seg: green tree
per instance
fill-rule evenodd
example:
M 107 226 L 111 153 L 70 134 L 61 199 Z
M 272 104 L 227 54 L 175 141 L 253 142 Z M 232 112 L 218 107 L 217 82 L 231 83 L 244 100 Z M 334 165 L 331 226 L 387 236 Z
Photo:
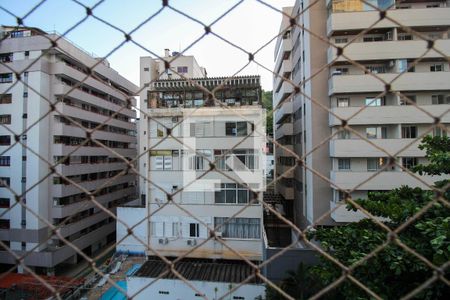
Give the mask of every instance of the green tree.
M 374 216 L 379 217 L 388 228 L 394 230 L 406 222 L 412 221 L 395 236 L 370 219 L 331 228 L 319 228 L 315 231 L 308 233 L 308 237 L 320 243 L 322 247 L 345 266 L 350 267 L 359 262 L 351 272 L 354 277 L 384 299 L 398 299 L 412 291 L 433 276 L 434 270 L 417 257 L 401 248 L 399 242 L 407 246 L 439 268 L 450 260 L 450 209 L 442 202 L 436 200 L 438 196 L 450 201 L 449 179 L 435 183 L 440 192 L 404 186 L 385 192 L 370 192 L 367 199 L 359 199 L 355 201 Z M 449 165 L 450 139 L 446 137 L 425 137 L 419 147 L 427 152 L 428 165 L 419 165 L 414 169 L 421 174 L 438 175 L 450 175 Z M 321 262 L 309 270 L 309 275 L 322 284 L 312 292 L 316 292 L 338 279 L 343 274 L 343 270 L 327 259 L 321 257 Z M 334 289 L 332 293 L 327 293 L 326 299 L 367 299 L 371 297 L 348 278 Z M 450 293 L 449 286 L 438 280 L 416 295 L 414 299 L 446 299 Z M 362 259 L 388 240 L 389 244 L 376 254 L 368 259 Z M 411 219 L 427 205 L 431 205 L 419 218 Z M 446 279 L 450 280 L 450 272 L 448 268 L 443 272 Z M 349 204 L 347 208 L 352 211 L 357 209 Z M 297 299 L 302 299 L 293 293 Z
M 273 116 L 272 95 L 272 91 L 263 91 L 262 94 L 262 107 L 267 110 L 266 111 L 266 134 L 269 135 L 273 136 Z

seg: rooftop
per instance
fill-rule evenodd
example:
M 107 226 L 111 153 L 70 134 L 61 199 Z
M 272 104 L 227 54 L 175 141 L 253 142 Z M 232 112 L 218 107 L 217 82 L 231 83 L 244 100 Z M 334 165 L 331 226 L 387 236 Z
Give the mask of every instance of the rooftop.
M 185 258 L 175 264 L 175 270 L 188 280 L 193 281 L 225 282 L 230 283 L 240 283 L 255 272 L 247 263 L 242 261 L 224 260 L 218 260 L 194 259 Z M 154 258 L 149 258 L 135 274 L 134 276 L 143 277 L 155 278 L 164 272 L 170 269 L 165 262 L 156 257 Z M 178 277 L 171 272 L 169 272 L 161 278 L 168 279 L 178 279 Z M 253 278 L 247 282 L 253 284 L 257 284 L 261 282 L 258 278 Z

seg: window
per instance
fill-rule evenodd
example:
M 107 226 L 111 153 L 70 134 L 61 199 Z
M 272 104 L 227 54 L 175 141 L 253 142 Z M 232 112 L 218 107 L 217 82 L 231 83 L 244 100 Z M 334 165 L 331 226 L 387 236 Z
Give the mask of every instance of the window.
M 173 222 L 172 225 L 172 237 L 176 237 L 180 236 L 180 223 L 176 222 Z
M 432 95 L 432 103 L 433 105 L 450 104 L 450 96 L 440 95 Z
M 247 134 L 247 122 L 226 122 L 226 136 L 246 136 Z
M 23 119 L 26 119 L 27 117 L 27 113 L 24 113 L 22 116 Z
M 222 183 L 219 190 L 215 192 L 215 203 L 240 204 L 244 204 L 248 203 L 249 199 L 249 190 L 241 186 L 234 183 Z
M 433 128 L 433 136 L 445 137 L 448 136 L 447 131 L 443 129 L 440 127 L 437 127 Z
M 0 166 L 10 166 L 10 156 L 0 156 Z
M 155 170 L 172 170 L 173 168 L 173 156 L 178 156 L 178 150 L 156 150 L 154 151 L 150 151 L 151 163 L 153 165 L 152 169 Z
M 147 71 L 149 71 L 149 69 L 150 68 L 146 67 L 142 70 Z
M 0 187 L 2 187 L 9 186 L 10 184 L 10 178 L 8 177 L 0 177 Z
M 29 51 L 25 51 L 24 54 L 25 58 L 27 59 L 29 57 L 30 53 Z
M 199 137 L 212 136 L 213 134 L 213 130 L 214 126 L 213 126 L 212 122 L 196 122 L 194 123 L 190 123 L 190 136 L 193 137 Z
M 386 67 L 384 66 L 366 66 L 366 69 L 370 72 L 375 74 L 382 73 L 386 73 Z
M 199 223 L 189 223 L 189 236 L 192 237 L 199 237 Z
M 342 67 L 340 68 L 336 68 L 333 72 L 332 70 L 332 75 L 347 75 L 349 71 L 349 69 L 347 68 Z
M 12 103 L 12 94 L 1 94 L 0 97 L 0 104 L 8 104 Z
M 196 151 L 200 154 L 191 156 L 189 162 L 189 169 L 192 170 L 203 170 L 208 166 L 208 162 L 207 158 L 211 160 L 212 156 L 212 151 L 210 150 L 198 150 Z
M 402 166 L 408 169 L 410 169 L 416 166 L 417 164 L 417 158 L 415 157 L 403 157 L 402 160 Z
M 11 143 L 11 136 L 7 135 L 3 135 L 1 136 L 0 137 L 0 145 L 4 146 L 6 145 L 10 145 Z
M 338 44 L 347 43 L 348 41 L 348 39 L 346 38 L 340 37 L 336 37 L 335 39 L 335 43 Z
M 27 98 L 28 96 L 28 92 L 23 92 L 23 98 Z
M 442 64 L 434 64 L 430 66 L 430 72 L 440 72 L 444 71 L 444 65 Z
M 367 158 L 367 171 L 375 171 L 379 170 L 384 167 L 387 163 L 387 159 L 385 157 L 381 157 L 379 158 Z
M 222 232 L 222 237 L 225 238 L 254 239 L 260 239 L 260 219 L 256 218 L 235 218 L 217 217 L 214 218 L 215 223 L 215 227 L 220 226 L 218 230 Z
M 188 73 L 188 67 L 186 66 L 178 66 L 177 69 L 177 73 Z
M 365 105 L 368 106 L 384 106 L 385 104 L 385 98 L 383 97 L 381 98 L 366 98 L 365 101 Z
M 160 291 L 157 293 L 165 295 L 169 295 L 170 294 L 169 291 Z
M 0 198 L 0 208 L 9 208 L 10 204 L 10 199 L 8 198 Z
M 387 128 L 385 127 L 370 127 L 366 128 L 366 137 L 370 139 L 383 139 L 387 138 Z
M 339 158 L 338 161 L 338 170 L 350 170 L 351 168 L 351 162 L 350 158 Z
M 411 34 L 407 33 L 399 33 L 398 36 L 398 40 L 402 41 L 403 40 L 413 40 L 413 36 Z
M 344 129 L 340 131 L 339 131 L 337 135 L 337 138 L 340 139 L 350 139 L 351 135 L 350 136 L 350 131 Z
M 13 74 L 11 73 L 3 73 L 1 74 L 0 75 L 0 83 L 11 83 L 13 79 Z
M 337 107 L 349 107 L 350 101 L 350 99 L 348 98 L 337 98 Z
M 11 115 L 0 115 L 0 124 L 11 124 Z
M 382 41 L 384 40 L 384 36 L 380 35 L 381 36 L 367 36 L 363 37 L 363 42 L 371 42 Z
M 417 127 L 415 126 L 402 126 L 402 138 L 417 138 Z
M 230 150 L 226 150 L 214 149 L 214 158 L 216 161 L 216 165 L 217 169 L 231 171 L 231 167 L 235 170 L 241 170 L 246 169 L 238 162 L 240 161 L 247 169 L 254 170 L 258 165 L 258 161 L 256 158 L 256 152 L 252 149 L 246 149 L 232 150 L 230 154 Z M 232 158 L 231 160 L 232 164 L 230 165 L 227 164 L 227 159 Z
M 416 95 L 401 95 L 400 104 L 401 105 L 413 105 L 411 104 L 416 103 Z

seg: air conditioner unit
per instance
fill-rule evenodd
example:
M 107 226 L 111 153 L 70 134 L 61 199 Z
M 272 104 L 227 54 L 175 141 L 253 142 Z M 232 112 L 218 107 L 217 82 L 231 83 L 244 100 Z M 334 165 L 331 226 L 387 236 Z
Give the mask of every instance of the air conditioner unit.
M 221 238 L 223 233 L 219 231 L 217 231 L 216 233 L 215 231 L 215 236 L 219 238 Z
M 195 246 L 197 243 L 195 239 L 188 239 L 187 241 L 187 245 L 190 246 Z
M 390 60 L 388 66 L 391 68 L 395 66 L 395 60 Z
M 168 244 L 169 241 L 168 238 L 160 238 L 158 241 L 159 244 L 164 244 L 162 245 Z

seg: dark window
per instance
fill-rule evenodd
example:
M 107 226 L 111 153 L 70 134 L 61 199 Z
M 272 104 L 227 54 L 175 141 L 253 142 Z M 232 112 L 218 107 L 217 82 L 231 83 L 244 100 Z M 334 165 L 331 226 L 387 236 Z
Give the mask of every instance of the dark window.
M 402 126 L 402 138 L 417 138 L 417 127 L 415 126 Z
M 10 156 L 0 156 L 0 166 L 10 166 Z
M 2 187 L 9 186 L 10 184 L 10 178 L 8 177 L 0 177 L 0 187 Z
M 402 160 L 402 166 L 408 169 L 410 169 L 417 165 L 417 158 L 415 157 L 403 157 Z
M 8 104 L 12 103 L 12 94 L 1 94 L 0 97 L 0 104 Z
M 0 198 L 0 208 L 9 208 L 10 204 L 10 199 L 8 198 Z
M 199 224 L 197 223 L 190 223 L 189 226 L 190 226 L 189 229 L 190 227 L 189 236 L 192 237 L 199 237 Z
M 0 115 L 0 124 L 11 124 L 11 115 Z
M 1 136 L 0 137 L 0 145 L 10 145 L 11 143 L 11 136 L 7 135 L 3 135 Z
M 11 83 L 13 79 L 13 74 L 11 73 L 3 73 L 1 74 L 0 75 L 0 83 Z

